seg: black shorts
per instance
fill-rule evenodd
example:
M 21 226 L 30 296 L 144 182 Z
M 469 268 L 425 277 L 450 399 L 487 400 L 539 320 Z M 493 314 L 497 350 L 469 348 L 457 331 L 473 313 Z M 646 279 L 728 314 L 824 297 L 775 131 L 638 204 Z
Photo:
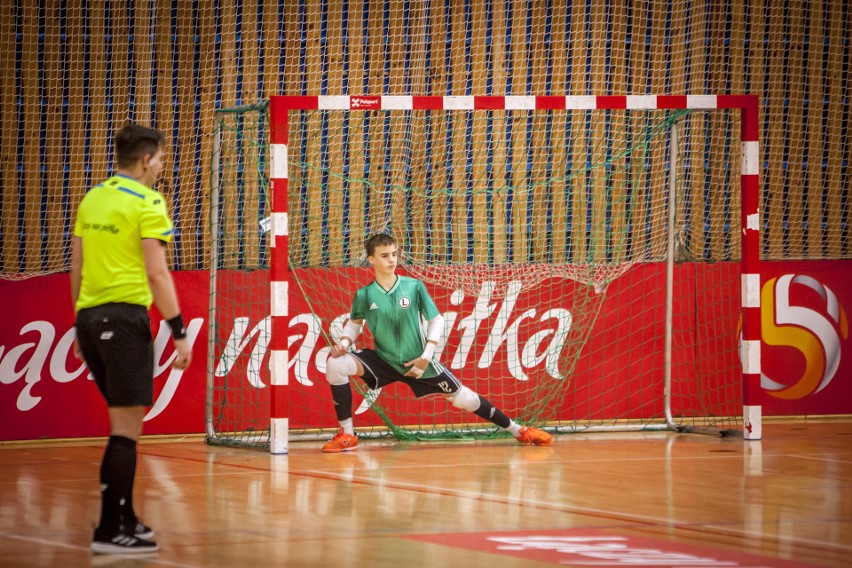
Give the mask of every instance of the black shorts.
M 350 353 L 361 362 L 364 369 L 364 374 L 362 378 L 370 390 L 375 390 L 396 382 L 406 383 L 417 398 L 437 394 L 449 395 L 458 391 L 462 386 L 459 380 L 446 368 L 437 363 L 433 363 L 434 368 L 441 371 L 439 375 L 431 378 L 422 378 L 406 377 L 389 364 L 372 349 L 362 349 Z
M 75 324 L 78 342 L 84 359 L 109 407 L 150 406 L 153 401 L 153 386 L 154 352 L 150 321 L 147 310 L 144 306 L 122 303 L 110 303 L 95 307 L 79 310 Z

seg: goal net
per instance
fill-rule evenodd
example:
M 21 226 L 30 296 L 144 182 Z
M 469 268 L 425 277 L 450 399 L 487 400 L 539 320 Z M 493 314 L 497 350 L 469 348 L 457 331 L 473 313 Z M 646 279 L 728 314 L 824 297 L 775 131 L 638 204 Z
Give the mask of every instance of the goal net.
M 435 354 L 461 381 L 516 420 L 561 432 L 600 429 L 696 428 L 722 432 L 740 429 L 743 406 L 743 368 L 737 351 L 742 307 L 740 111 L 734 110 L 696 108 L 598 108 L 607 97 L 446 97 L 274 97 L 272 114 L 265 105 L 219 113 L 213 182 L 209 436 L 213 442 L 267 445 L 277 418 L 284 418 L 290 439 L 326 437 L 338 428 L 324 372 L 329 342 L 340 337 L 355 291 L 373 279 L 364 254 L 365 238 L 380 231 L 394 235 L 401 248 L 401 272 L 422 280 L 446 319 L 445 335 Z M 355 426 L 360 435 L 419 439 L 506 436 L 501 429 L 452 407 L 441 396 L 416 400 L 403 384 L 370 392 L 355 378 Z M 366 328 L 355 347 L 372 347 L 371 332 Z
M 268 103 L 216 110 L 215 114 L 209 202 L 210 264 L 210 309 L 208 321 L 208 338 L 206 431 L 211 442 L 256 445 L 267 445 L 269 438 L 270 397 L 268 392 L 269 372 L 265 359 L 270 336 L 269 303 L 269 253 L 267 236 L 269 223 L 269 187 Z

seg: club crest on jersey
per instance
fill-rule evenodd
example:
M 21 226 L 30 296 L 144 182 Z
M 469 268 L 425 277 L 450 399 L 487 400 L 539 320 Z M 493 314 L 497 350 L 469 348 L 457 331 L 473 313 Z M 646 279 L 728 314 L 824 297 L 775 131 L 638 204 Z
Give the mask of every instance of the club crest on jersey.
M 410 299 L 406 297 L 401 297 L 398 302 L 399 306 L 403 309 L 407 309 L 410 307 L 411 303 Z

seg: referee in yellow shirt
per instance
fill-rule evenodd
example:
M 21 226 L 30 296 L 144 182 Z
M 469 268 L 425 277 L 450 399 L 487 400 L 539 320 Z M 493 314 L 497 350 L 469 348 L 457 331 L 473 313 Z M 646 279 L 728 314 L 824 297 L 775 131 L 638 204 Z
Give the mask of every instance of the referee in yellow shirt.
M 192 357 L 179 307 L 176 291 L 166 260 L 166 245 L 171 241 L 173 226 L 163 196 L 152 188 L 163 168 L 164 134 L 144 126 L 129 124 L 116 134 L 115 146 L 118 169 L 115 175 L 90 189 L 79 206 L 72 245 L 71 270 L 71 288 L 76 317 L 75 354 L 85 361 L 107 403 L 110 423 L 110 437 L 101 463 L 100 478 L 102 505 L 100 522 L 94 533 L 91 549 L 94 553 L 111 554 L 145 553 L 157 551 L 153 530 L 136 517 L 132 497 L 137 457 L 136 444 L 141 433 L 146 407 L 153 403 L 154 352 L 148 309 L 153 303 L 171 326 L 176 354 L 173 366 L 182 370 L 189 365 Z

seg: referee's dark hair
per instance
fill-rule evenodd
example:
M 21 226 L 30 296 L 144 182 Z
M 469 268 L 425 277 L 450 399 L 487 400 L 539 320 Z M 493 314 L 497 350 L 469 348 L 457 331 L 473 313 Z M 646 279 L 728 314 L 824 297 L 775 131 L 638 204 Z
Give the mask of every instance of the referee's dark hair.
M 155 154 L 165 141 L 165 137 L 163 133 L 157 130 L 136 124 L 131 123 L 126 125 L 118 131 L 115 137 L 116 158 L 119 168 L 131 167 L 137 161 L 141 159 L 147 154 Z

